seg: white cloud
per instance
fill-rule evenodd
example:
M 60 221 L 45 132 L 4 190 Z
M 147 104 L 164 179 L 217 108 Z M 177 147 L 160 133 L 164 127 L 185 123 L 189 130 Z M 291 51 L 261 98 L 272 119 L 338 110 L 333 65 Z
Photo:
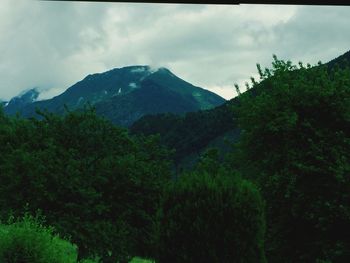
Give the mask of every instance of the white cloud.
M 0 15 L 0 98 L 8 99 L 25 89 L 38 86 L 46 92 L 40 96 L 44 98 L 58 94 L 90 73 L 106 71 L 113 68 L 134 65 L 150 65 L 154 68 L 167 67 L 178 76 L 195 85 L 210 89 L 227 98 L 236 95 L 232 84 L 248 82 L 250 76 L 256 74 L 255 64 L 259 62 L 264 66 L 269 66 L 274 53 L 280 58 L 315 63 L 319 60 L 325 62 L 340 55 L 349 49 L 350 35 L 346 34 L 350 20 L 350 7 L 287 6 L 283 5 L 239 5 L 225 6 L 217 5 L 143 4 L 37 1 L 18 0 L 15 5 L 9 0 L 3 0 Z
M 39 90 L 40 92 L 37 100 L 44 100 L 49 99 L 62 93 L 62 88 L 48 88 L 50 89 Z
M 233 85 L 226 85 L 222 86 L 212 86 L 206 87 L 211 91 L 215 93 L 228 100 L 228 99 L 232 99 L 230 98 L 237 96 L 237 93 Z

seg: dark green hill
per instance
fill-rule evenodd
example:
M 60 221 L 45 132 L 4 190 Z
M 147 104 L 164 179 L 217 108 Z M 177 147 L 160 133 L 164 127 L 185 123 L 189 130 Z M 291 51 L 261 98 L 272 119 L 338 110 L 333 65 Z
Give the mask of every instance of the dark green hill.
M 239 130 L 236 124 L 231 108 L 233 104 L 238 103 L 238 99 L 234 98 L 228 102 L 211 110 L 206 110 L 195 112 L 190 112 L 183 116 L 172 114 L 146 115 L 134 123 L 130 128 L 131 133 L 148 135 L 155 134 L 160 134 L 162 143 L 172 149 L 176 150 L 174 158 L 176 163 L 182 166 L 186 166 L 195 161 L 204 149 L 208 146 L 218 147 L 225 150 L 229 149 L 230 145 L 224 142 L 224 138 L 228 138 L 231 141 L 236 141 L 239 136 Z
M 177 77 L 167 69 L 161 68 L 155 70 L 147 66 L 129 66 L 131 67 L 118 68 L 102 73 L 89 75 L 69 88 L 61 94 L 51 99 L 29 103 L 14 105 L 18 107 L 5 107 L 4 111 L 8 114 L 20 113 L 25 117 L 39 116 L 35 113 L 36 108 L 49 110 L 47 111 L 61 114 L 65 112 L 64 104 L 71 110 L 79 109 L 88 104 L 92 105 L 96 107 L 97 113 L 109 119 L 115 124 L 124 126 L 128 126 L 141 117 L 146 114 L 150 114 L 165 113 L 169 112 L 178 114 L 212 108 L 225 102 L 225 100 L 216 94 L 201 88 L 195 86 Z
M 162 142 L 170 148 L 176 150 L 174 158 L 177 164 L 181 166 L 187 167 L 196 162 L 199 155 L 209 147 L 217 147 L 223 150 L 224 152 L 230 148 L 230 144 L 224 139 L 227 138 L 232 143 L 238 141 L 240 132 L 234 117 L 232 110 L 233 105 L 240 102 L 237 96 L 224 104 L 213 109 L 192 113 L 188 113 L 184 116 L 178 116 L 170 114 L 161 114 L 153 116 L 144 116 L 136 122 L 130 127 L 130 131 L 135 134 L 143 134 L 147 135 L 154 134 L 160 134 Z M 325 64 L 331 69 L 337 64 L 341 67 L 350 61 L 350 51 Z M 247 91 L 255 95 L 269 88 L 269 78 L 259 84 L 254 88 Z M 293 74 L 298 74 L 296 70 Z
M 340 56 L 328 62 L 327 64 L 329 68 L 333 68 L 337 63 L 340 67 L 343 67 L 348 63 L 350 62 L 350 51 L 347 51 L 347 52 Z

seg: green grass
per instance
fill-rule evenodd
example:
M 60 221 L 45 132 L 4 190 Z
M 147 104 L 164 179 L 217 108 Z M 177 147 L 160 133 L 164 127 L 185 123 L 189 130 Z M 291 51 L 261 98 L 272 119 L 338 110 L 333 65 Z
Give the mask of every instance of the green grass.
M 150 260 L 143 259 L 138 257 L 136 257 L 132 259 L 129 263 L 154 263 L 154 261 Z

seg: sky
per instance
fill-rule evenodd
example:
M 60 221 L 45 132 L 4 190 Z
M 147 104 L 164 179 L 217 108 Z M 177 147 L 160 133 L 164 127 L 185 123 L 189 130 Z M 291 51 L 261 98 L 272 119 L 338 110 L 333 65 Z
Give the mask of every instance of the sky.
M 249 4 L 245 5 L 173 4 L 68 2 L 22 0 L 1 0 L 0 7 L 0 99 L 7 100 L 27 89 L 38 87 L 41 92 L 40 99 L 47 99 L 59 94 L 89 74 L 96 73 L 131 65 L 149 65 L 153 67 L 165 67 L 181 78 L 196 86 L 202 87 L 218 94 L 227 99 L 237 96 L 233 84 L 237 83 L 244 87 L 244 82 L 249 80 L 251 76 L 257 77 L 256 63 L 260 63 L 263 67 L 270 67 L 273 53 L 281 59 L 313 64 L 319 61 L 326 62 L 350 50 L 350 6 L 321 6 Z

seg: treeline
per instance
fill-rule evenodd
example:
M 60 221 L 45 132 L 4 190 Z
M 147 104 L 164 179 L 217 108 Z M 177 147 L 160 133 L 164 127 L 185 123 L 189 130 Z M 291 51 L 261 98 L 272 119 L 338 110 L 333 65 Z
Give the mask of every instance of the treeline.
M 153 115 L 146 115 L 134 123 L 130 128 L 130 132 L 137 135 L 141 134 L 146 135 L 159 134 L 160 136 L 161 143 L 170 149 L 174 149 L 175 153 L 172 157 L 177 166 L 186 166 L 183 162 L 184 158 L 192 154 L 198 156 L 205 147 L 213 140 L 219 136 L 223 135 L 228 132 L 233 130 L 237 130 L 237 123 L 233 121 L 234 115 L 229 105 L 236 103 L 238 98 L 234 98 L 230 103 L 226 103 L 213 109 L 187 113 L 183 116 L 170 113 Z M 238 134 L 235 134 L 231 141 L 238 141 Z
M 63 117 L 41 111 L 42 120 L 7 117 L 0 112 L 0 216 L 3 222 L 10 218 L 20 218 L 24 215 L 41 213 L 45 218 L 45 225 L 51 225 L 61 237 L 77 245 L 77 257 L 74 262 L 87 258 L 98 258 L 102 262 L 127 262 L 134 256 L 150 258 L 159 263 L 185 263 L 200 262 L 217 263 L 240 262 L 244 263 L 257 262 L 348 262 L 350 257 L 350 70 L 346 67 L 336 67 L 331 70 L 321 64 L 314 67 L 282 61 L 274 57 L 272 68 L 263 70 L 258 66 L 261 80 L 253 80 L 249 92 L 242 93 L 231 107 L 232 114 L 236 117 L 241 134 L 233 150 L 222 161 L 219 150 L 210 149 L 203 154 L 193 169 L 179 174 L 172 173 L 172 153 L 160 144 L 159 136 L 135 136 L 97 116 L 91 107 L 81 112 L 67 112 Z M 0 229 L 0 258 L 12 247 L 7 240 L 13 235 L 11 224 L 5 225 Z M 167 121 L 170 128 L 175 117 L 169 115 Z

